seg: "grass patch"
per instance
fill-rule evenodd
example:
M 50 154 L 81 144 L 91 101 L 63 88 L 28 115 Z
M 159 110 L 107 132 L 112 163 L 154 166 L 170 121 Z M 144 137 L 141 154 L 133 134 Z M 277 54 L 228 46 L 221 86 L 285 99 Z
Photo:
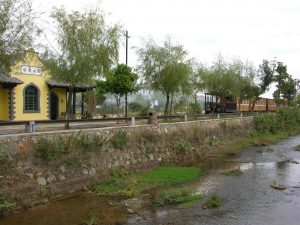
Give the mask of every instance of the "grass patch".
M 243 174 L 243 172 L 239 169 L 233 169 L 233 170 L 222 172 L 221 174 L 228 176 L 239 176 Z
M 217 196 L 213 196 L 209 198 L 202 206 L 203 209 L 216 208 L 222 206 L 224 204 L 224 200 L 221 198 Z
M 203 199 L 203 195 L 196 195 L 194 190 L 189 189 L 185 188 L 170 188 L 172 189 L 163 190 L 157 193 L 153 201 L 153 203 L 157 205 L 171 204 L 188 203 L 186 202 L 194 203 L 198 201 L 199 200 Z
M 42 138 L 38 139 L 34 146 L 34 155 L 36 158 L 40 158 L 46 161 L 54 160 L 58 158 L 63 155 L 68 155 L 72 153 L 76 152 L 84 154 L 88 152 L 99 150 L 106 142 L 106 138 L 98 135 L 92 135 L 81 133 L 83 132 L 78 132 L 78 133 L 70 135 L 53 137 L 52 139 Z
M 105 182 L 98 184 L 93 185 L 93 190 L 97 193 L 101 195 L 107 195 L 114 196 L 118 195 L 125 196 L 134 196 L 140 194 L 145 190 L 149 189 L 163 186 L 167 186 L 189 182 L 194 180 L 200 176 L 202 172 L 200 168 L 190 167 L 159 167 L 148 172 L 135 174 L 128 174 L 122 175 L 114 173 L 111 179 Z

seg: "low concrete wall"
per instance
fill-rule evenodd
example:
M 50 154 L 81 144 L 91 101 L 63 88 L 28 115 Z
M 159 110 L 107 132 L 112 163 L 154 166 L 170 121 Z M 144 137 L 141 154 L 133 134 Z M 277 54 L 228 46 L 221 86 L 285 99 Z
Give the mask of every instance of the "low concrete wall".
M 49 198 L 54 197 L 79 190 L 89 185 L 93 182 L 102 180 L 108 177 L 111 169 L 120 168 L 128 170 L 144 170 L 149 169 L 160 164 L 190 163 L 199 160 L 206 155 L 213 153 L 226 144 L 237 142 L 239 138 L 243 137 L 253 129 L 253 117 L 244 118 L 222 119 L 165 124 L 110 128 L 99 128 L 80 130 L 49 132 L 24 134 L 6 135 L 0 136 L 0 141 L 4 142 L 4 150 L 11 167 L 11 171 L 7 174 L 2 175 L 3 179 L 0 183 L 0 190 L 10 199 L 20 199 L 20 206 L 29 205 L 33 205 L 42 202 L 46 202 Z M 86 153 L 76 152 L 60 156 L 54 160 L 46 161 L 34 156 L 34 149 L 36 144 L 42 139 L 53 140 L 54 142 L 57 138 L 72 137 L 79 134 L 83 134 L 87 136 L 99 137 L 104 143 L 100 146 L 95 146 L 93 150 Z M 122 148 L 117 148 L 111 141 L 120 133 L 125 135 L 126 142 Z

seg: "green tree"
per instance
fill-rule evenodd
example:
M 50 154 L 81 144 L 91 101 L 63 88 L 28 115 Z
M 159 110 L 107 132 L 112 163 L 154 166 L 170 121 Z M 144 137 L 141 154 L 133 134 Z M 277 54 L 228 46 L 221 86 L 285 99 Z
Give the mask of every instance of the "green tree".
M 97 105 L 102 105 L 106 99 L 106 94 L 108 93 L 106 81 L 100 80 L 101 81 L 96 81 L 96 87 L 95 94 L 97 101 Z
M 30 0 L 0 0 L 0 72 L 9 72 L 11 66 L 14 62 L 22 57 L 22 53 L 28 48 L 32 46 L 33 36 L 38 33 L 38 30 L 34 23 L 35 15 L 32 8 L 32 4 Z
M 212 95 L 216 96 L 217 98 L 222 97 L 238 97 L 240 92 L 240 88 L 239 84 L 240 80 L 240 74 L 236 71 L 239 71 L 234 66 L 230 66 L 229 63 L 224 60 L 222 56 L 219 56 L 217 59 L 210 68 L 206 71 L 201 73 L 200 76 L 201 77 L 203 90 Z
M 137 83 L 138 75 L 132 71 L 132 68 L 123 64 L 119 64 L 116 68 L 113 69 L 111 73 L 107 76 L 106 85 L 107 91 L 112 94 L 113 94 L 116 100 L 117 106 L 117 115 L 119 118 L 120 110 L 120 105 L 121 99 L 127 92 L 127 94 L 136 92 L 138 90 L 137 85 Z
M 293 79 L 292 76 L 287 73 L 287 66 L 280 62 L 279 61 L 276 69 L 276 73 L 274 76 L 274 81 L 276 84 L 276 89 L 273 94 L 274 99 L 276 103 L 280 105 L 286 101 L 289 105 L 291 105 L 293 100 L 295 99 L 297 91 L 297 87 L 296 89 L 297 84 L 296 80 Z
M 120 25 L 107 26 L 102 12 L 95 10 L 90 10 L 83 13 L 76 11 L 68 14 L 64 9 L 55 9 L 52 14 L 52 16 L 56 22 L 58 29 L 56 34 L 58 42 L 58 50 L 49 52 L 45 54 L 45 64 L 56 80 L 69 83 L 69 95 L 67 101 L 67 118 L 70 118 L 73 91 L 76 84 L 91 84 L 95 77 L 102 76 L 110 71 L 112 65 L 118 61 L 118 54 L 120 34 Z M 69 127 L 67 123 L 65 127 Z
M 270 62 L 267 60 L 263 60 L 263 62 L 259 67 L 260 79 L 260 83 L 259 85 L 261 89 L 262 93 L 264 93 L 269 90 L 269 86 L 273 83 L 274 79 L 274 75 L 277 64 L 277 62 L 275 61 L 270 61 Z
M 262 92 L 262 91 L 261 87 L 257 84 L 256 85 L 255 80 L 258 76 L 257 71 L 253 66 L 252 64 L 242 62 L 241 64 L 240 62 L 241 68 L 238 73 L 240 77 L 239 84 L 238 84 L 240 88 L 238 99 L 239 97 L 239 111 L 242 100 L 248 100 L 249 102 L 249 110 L 253 110 L 257 101 L 258 99 L 259 101 L 259 97 Z
M 198 99 L 197 101 L 198 95 L 202 90 L 203 92 L 203 83 L 201 78 L 202 76 L 202 74 L 208 73 L 207 68 L 206 68 L 202 65 L 196 65 L 196 69 L 193 72 L 190 78 L 191 92 L 191 94 L 194 100 L 194 104 L 195 106 L 198 105 Z
M 191 64 L 190 60 L 186 59 L 187 53 L 183 46 L 178 44 L 172 44 L 169 39 L 164 42 L 162 46 L 157 45 L 153 40 L 149 41 L 144 48 L 137 49 L 138 56 L 141 63 L 140 68 L 144 76 L 144 80 L 152 90 L 158 91 L 163 94 L 166 98 L 164 113 L 168 115 L 168 111 L 171 111 L 174 96 L 179 93 L 185 94 L 190 91 L 190 86 L 189 79 L 192 72 Z

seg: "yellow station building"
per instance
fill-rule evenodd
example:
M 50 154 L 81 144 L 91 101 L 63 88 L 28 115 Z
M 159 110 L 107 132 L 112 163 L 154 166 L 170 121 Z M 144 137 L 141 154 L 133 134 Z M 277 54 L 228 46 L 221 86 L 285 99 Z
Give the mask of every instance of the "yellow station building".
M 0 121 L 21 121 L 44 120 L 49 120 L 47 119 L 55 120 L 63 117 L 66 113 L 66 109 L 68 90 L 69 86 L 67 84 L 55 81 L 48 72 L 44 70 L 44 67 L 37 53 L 32 49 L 31 49 L 25 53 L 23 59 L 14 65 L 12 66 L 10 74 L 8 75 L 0 73 Z M 74 92 L 84 92 L 91 88 L 85 85 L 76 85 Z M 74 95 L 73 102 L 73 113 L 75 111 L 76 95 Z

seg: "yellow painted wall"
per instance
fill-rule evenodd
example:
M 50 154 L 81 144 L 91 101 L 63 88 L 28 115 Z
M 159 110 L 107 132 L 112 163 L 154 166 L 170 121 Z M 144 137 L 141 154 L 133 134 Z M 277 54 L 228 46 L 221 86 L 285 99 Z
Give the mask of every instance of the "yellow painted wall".
M 16 77 L 25 83 L 18 85 L 14 88 L 15 98 L 15 121 L 22 120 L 43 120 L 48 119 L 48 101 L 47 101 L 49 90 L 47 83 L 45 81 L 50 78 L 50 75 L 43 71 L 43 65 L 38 56 L 33 50 L 29 50 L 25 55 L 24 59 L 19 62 L 12 67 L 11 74 L 12 77 Z M 35 85 L 39 88 L 40 94 L 40 99 L 39 97 L 40 105 L 40 112 L 32 113 L 28 113 L 24 112 L 24 99 L 23 92 L 24 94 L 24 89 L 27 85 L 31 83 Z M 21 65 L 29 66 L 33 66 L 42 67 L 42 75 L 30 75 L 21 73 Z
M 60 88 L 54 88 L 50 90 L 52 91 L 57 94 L 57 95 L 59 99 L 59 117 L 60 117 L 62 112 L 66 113 L 66 100 L 67 102 L 66 95 L 66 89 Z
M 9 114 L 8 97 L 8 91 L 7 89 L 3 89 L 0 85 L 0 121 L 2 120 L 6 121 L 4 120 L 9 120 Z

